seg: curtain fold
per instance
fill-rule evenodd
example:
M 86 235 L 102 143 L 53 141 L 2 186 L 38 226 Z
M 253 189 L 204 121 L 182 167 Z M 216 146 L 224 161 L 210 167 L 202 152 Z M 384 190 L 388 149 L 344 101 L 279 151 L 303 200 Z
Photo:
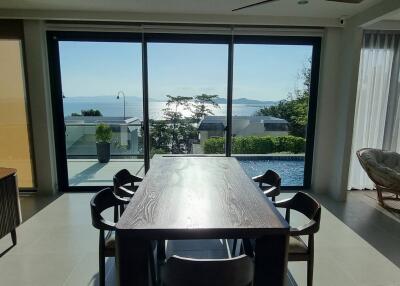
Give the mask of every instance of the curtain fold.
M 373 189 L 373 184 L 364 171 L 359 163 L 356 155 L 356 151 L 366 147 L 384 149 L 398 152 L 400 149 L 399 130 L 400 126 L 400 102 L 399 98 L 400 86 L 400 51 L 399 42 L 400 36 L 394 33 L 378 32 L 366 32 L 364 35 L 363 46 L 361 51 L 354 126 L 348 185 L 348 189 Z

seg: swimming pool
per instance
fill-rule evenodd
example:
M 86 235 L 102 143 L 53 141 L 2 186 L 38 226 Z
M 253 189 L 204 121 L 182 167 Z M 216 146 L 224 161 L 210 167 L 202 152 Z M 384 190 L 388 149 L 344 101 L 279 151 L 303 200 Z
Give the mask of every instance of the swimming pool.
M 266 170 L 270 169 L 276 172 L 281 176 L 282 180 L 282 186 L 303 186 L 304 170 L 304 157 L 298 156 L 280 156 L 276 157 L 272 156 L 240 156 L 236 157 L 248 176 L 253 177 L 265 173 Z

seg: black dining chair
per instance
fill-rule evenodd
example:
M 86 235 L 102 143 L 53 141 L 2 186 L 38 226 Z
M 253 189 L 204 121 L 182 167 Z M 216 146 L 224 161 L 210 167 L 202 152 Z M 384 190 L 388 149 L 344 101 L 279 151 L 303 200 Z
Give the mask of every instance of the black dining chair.
M 134 184 L 139 183 L 143 180 L 143 178 L 132 174 L 126 169 L 122 169 L 114 175 L 113 180 L 114 193 L 118 196 L 124 198 L 132 198 L 134 195 L 138 187 L 139 186 Z M 124 209 L 124 205 L 123 205 L 118 208 L 117 206 L 114 210 L 114 221 L 116 221 L 117 217 L 123 213 Z M 119 210 L 120 214 L 117 214 Z
M 92 224 L 96 229 L 99 229 L 99 285 L 104 286 L 105 284 L 105 261 L 106 257 L 115 257 L 115 228 L 116 223 L 106 220 L 101 213 L 110 208 L 124 205 L 130 201 L 128 199 L 119 197 L 114 194 L 111 188 L 105 188 L 94 195 L 90 203 L 91 210 Z M 152 277 L 155 276 L 154 256 L 150 254 L 150 268 Z M 155 248 L 154 243 L 151 247 Z
M 280 194 L 281 186 L 281 177 L 275 172 L 271 170 L 267 170 L 263 175 L 256 176 L 252 178 L 253 181 L 259 183 L 259 187 L 264 194 L 268 197 L 271 197 L 272 201 L 275 202 L 275 197 L 279 195 Z M 234 239 L 233 242 L 232 253 L 236 253 L 237 243 L 237 239 Z
M 273 202 L 274 200 L 275 202 L 275 197 L 279 195 L 280 194 L 281 186 L 281 177 L 275 172 L 271 170 L 267 170 L 263 175 L 256 176 L 252 178 L 254 182 L 255 182 L 259 183 L 259 187 L 267 197 L 271 197 Z
M 254 264 L 252 259 L 244 254 L 233 258 L 219 259 L 199 259 L 187 258 L 173 255 L 160 265 L 160 285 L 165 286 L 248 286 L 252 285 L 254 274 Z
M 321 205 L 313 198 L 309 195 L 303 192 L 298 192 L 291 198 L 275 202 L 274 205 L 278 208 L 286 208 L 285 219 L 290 225 L 290 231 L 288 255 L 288 261 L 307 261 L 307 286 L 312 286 L 313 282 L 314 250 L 314 235 L 319 231 L 321 215 Z M 291 210 L 294 210 L 306 216 L 309 220 L 306 224 L 296 227 L 291 226 L 290 223 Z M 247 255 L 252 256 L 254 255 L 254 248 L 255 240 L 243 239 L 243 245 L 244 251 Z M 308 238 L 307 245 L 300 236 L 307 236 Z
M 318 232 L 320 227 L 321 211 L 321 205 L 313 198 L 309 195 L 303 192 L 297 192 L 294 197 L 276 202 L 274 204 L 277 208 L 286 208 L 285 219 L 290 225 L 290 216 L 291 210 L 297 211 L 307 217 L 310 220 L 305 224 L 299 227 L 292 227 L 291 225 L 290 232 L 288 259 L 290 261 L 307 261 L 307 286 L 312 286 L 313 282 L 314 252 L 314 234 Z M 301 236 L 308 236 L 308 240 L 307 244 L 302 240 Z

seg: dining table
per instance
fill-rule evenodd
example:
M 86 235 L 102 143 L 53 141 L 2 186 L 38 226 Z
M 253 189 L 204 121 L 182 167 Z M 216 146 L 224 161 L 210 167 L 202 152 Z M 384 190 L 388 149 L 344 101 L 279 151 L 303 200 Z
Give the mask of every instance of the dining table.
M 194 157 L 169 155 L 152 159 L 150 168 L 116 225 L 116 272 L 118 285 L 148 286 L 150 282 L 149 262 L 151 241 L 205 239 L 239 239 L 246 238 L 255 239 L 254 264 L 254 286 L 267 285 L 286 285 L 288 253 L 289 225 L 267 197 L 259 190 L 234 157 L 202 156 Z

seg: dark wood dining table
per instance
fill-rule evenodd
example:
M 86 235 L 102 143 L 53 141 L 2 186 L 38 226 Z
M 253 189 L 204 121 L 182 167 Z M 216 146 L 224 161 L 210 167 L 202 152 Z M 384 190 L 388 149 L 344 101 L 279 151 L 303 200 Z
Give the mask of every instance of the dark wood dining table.
M 116 225 L 116 262 L 118 286 L 132 285 L 139 286 L 149 285 L 149 250 L 151 241 L 160 240 L 235 238 L 256 238 L 254 285 L 286 285 L 287 259 L 289 232 L 289 225 L 269 200 L 263 195 L 246 174 L 236 159 L 231 157 L 194 157 L 166 156 L 152 160 L 152 165 L 131 201 Z

